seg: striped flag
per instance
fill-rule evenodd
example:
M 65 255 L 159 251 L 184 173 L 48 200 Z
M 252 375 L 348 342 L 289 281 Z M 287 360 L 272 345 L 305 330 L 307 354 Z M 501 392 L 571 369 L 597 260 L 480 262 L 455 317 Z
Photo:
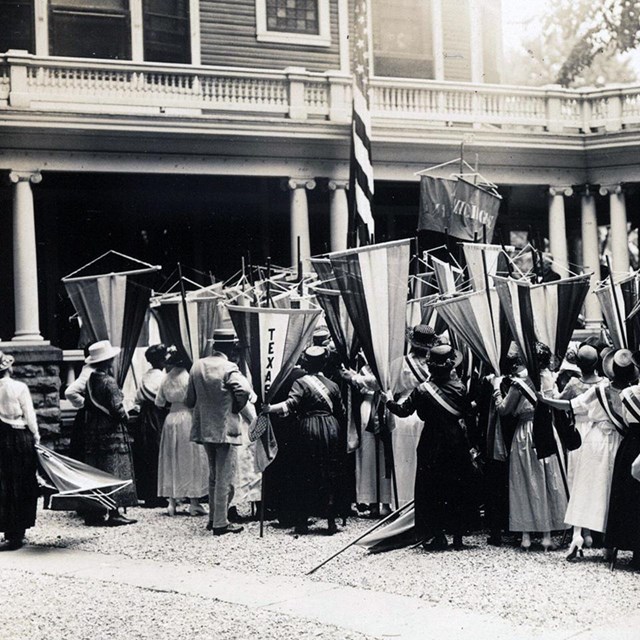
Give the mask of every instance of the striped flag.
M 370 66 L 369 39 L 369 23 L 367 5 L 368 0 L 355 0 L 355 26 L 353 48 L 353 100 L 349 190 L 349 230 L 347 242 L 348 247 L 362 246 L 370 243 L 375 231 L 372 209 L 374 182 L 371 155 L 371 122 L 369 108 L 369 70 Z

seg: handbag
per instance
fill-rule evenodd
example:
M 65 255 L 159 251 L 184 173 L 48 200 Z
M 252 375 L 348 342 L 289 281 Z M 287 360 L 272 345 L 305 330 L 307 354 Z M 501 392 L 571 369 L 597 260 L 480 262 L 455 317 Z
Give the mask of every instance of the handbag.
M 640 454 L 633 462 L 631 466 L 631 474 L 634 479 L 640 482 Z
M 554 410 L 554 423 L 559 437 L 562 444 L 567 451 L 573 451 L 577 449 L 581 446 L 582 442 L 581 436 L 575 425 L 575 418 L 573 412 L 569 412 Z

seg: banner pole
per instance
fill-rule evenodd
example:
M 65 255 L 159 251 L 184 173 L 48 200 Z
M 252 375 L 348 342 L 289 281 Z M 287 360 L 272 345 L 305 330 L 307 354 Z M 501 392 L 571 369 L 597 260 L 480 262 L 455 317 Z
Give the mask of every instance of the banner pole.
M 361 534 L 337 552 L 306 573 L 306 575 L 310 575 L 319 569 L 351 547 L 371 533 L 381 527 L 404 511 L 413 506 L 416 500 L 412 500 L 407 503 L 381 520 Z
M 619 324 L 621 343 L 626 350 L 627 348 L 627 344 L 625 326 L 623 323 L 621 311 L 617 297 L 610 258 L 607 254 L 606 258 L 607 266 L 609 271 L 609 275 L 617 320 Z
M 196 355 L 194 351 L 190 327 L 187 304 L 186 299 L 186 293 L 183 279 L 181 263 L 179 261 L 177 264 L 180 287 L 181 296 L 183 311 L 185 318 L 185 324 L 187 332 L 192 362 L 195 362 L 196 358 Z

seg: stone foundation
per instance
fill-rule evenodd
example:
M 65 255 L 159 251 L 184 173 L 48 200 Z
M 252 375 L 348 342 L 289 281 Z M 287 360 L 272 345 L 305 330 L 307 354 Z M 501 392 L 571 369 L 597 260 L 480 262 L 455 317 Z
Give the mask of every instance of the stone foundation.
M 0 350 L 13 356 L 15 360 L 13 367 L 13 378 L 26 383 L 30 390 L 38 422 L 43 444 L 59 449 L 66 449 L 69 444 L 62 441 L 69 438 L 64 438 L 61 428 L 60 393 L 61 382 L 60 373 L 62 361 L 62 350 L 50 345 L 22 345 L 10 342 L 0 343 Z

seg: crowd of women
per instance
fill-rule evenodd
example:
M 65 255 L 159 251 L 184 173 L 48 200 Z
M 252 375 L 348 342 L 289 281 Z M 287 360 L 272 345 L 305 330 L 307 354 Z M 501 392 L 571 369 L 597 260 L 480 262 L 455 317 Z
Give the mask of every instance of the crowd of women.
M 415 500 L 415 525 L 411 539 L 431 552 L 452 547 L 464 549 L 464 536 L 485 527 L 490 545 L 502 545 L 510 535 L 524 552 L 538 546 L 546 551 L 557 550 L 559 538 L 572 528 L 567 560 L 579 560 L 587 547 L 603 547 L 603 557 L 614 563 L 617 549 L 633 551 L 632 568 L 640 569 L 640 460 L 640 354 L 609 348 L 596 339 L 573 345 L 564 363 L 555 363 L 548 346 L 537 342 L 535 381 L 514 344 L 506 354 L 503 377 L 472 375 L 460 352 L 425 324 L 412 329 L 396 395 L 380 389 L 366 362 L 359 370 L 346 369 L 335 357 L 328 332 L 320 329 L 272 403 L 245 415 L 234 484 L 246 490 L 230 492 L 229 512 L 260 499 L 259 484 L 264 481 L 262 511 L 269 518 L 303 536 L 319 517 L 327 520 L 327 534 L 334 534 L 349 516 L 383 517 L 395 506 Z M 100 508 L 79 508 L 87 525 L 121 526 L 135 523 L 121 509 L 139 505 L 164 509 L 172 517 L 184 502 L 191 517 L 207 514 L 203 501 L 210 487 L 210 468 L 205 450 L 192 435 L 193 416 L 186 400 L 190 376 L 187 362 L 177 349 L 155 344 L 146 350 L 150 368 L 139 383 L 136 421 L 128 421 L 122 394 L 110 371 L 118 350 L 103 340 L 88 347 L 84 370 L 65 395 L 78 409 L 73 435 L 72 455 L 101 470 L 134 482 L 115 495 L 116 507 L 106 512 Z M 37 494 L 35 445 L 40 437 L 27 386 L 11 378 L 13 358 L 0 353 L 0 530 L 5 531 L 5 549 L 21 547 L 26 530 L 35 524 Z M 278 444 L 278 456 L 261 477 L 253 464 L 254 446 L 249 439 L 250 420 L 257 414 L 269 415 Z M 243 370 L 240 351 L 223 356 L 238 360 L 239 371 Z

